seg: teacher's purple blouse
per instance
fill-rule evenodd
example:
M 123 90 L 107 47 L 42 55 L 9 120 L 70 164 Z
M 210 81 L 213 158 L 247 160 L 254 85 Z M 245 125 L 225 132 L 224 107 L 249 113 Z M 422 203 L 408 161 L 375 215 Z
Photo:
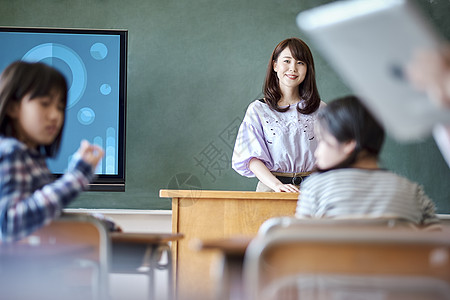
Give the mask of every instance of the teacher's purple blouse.
M 266 103 L 256 100 L 250 104 L 238 132 L 232 159 L 232 168 L 241 175 L 248 177 L 256 177 L 248 166 L 251 159 L 256 158 L 262 161 L 270 171 L 288 173 L 294 173 L 311 171 L 315 164 L 314 152 L 317 146 L 317 141 L 314 134 L 314 124 L 317 115 L 317 111 L 308 115 L 302 114 L 298 112 L 295 105 L 290 105 L 289 110 L 283 113 L 272 110 Z M 319 107 L 326 105 L 323 101 Z

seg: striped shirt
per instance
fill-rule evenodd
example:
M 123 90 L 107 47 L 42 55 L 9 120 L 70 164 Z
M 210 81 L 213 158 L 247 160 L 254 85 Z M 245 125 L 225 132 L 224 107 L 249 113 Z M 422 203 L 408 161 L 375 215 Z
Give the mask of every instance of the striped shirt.
M 383 217 L 391 217 L 405 220 L 420 225 L 427 225 L 440 222 L 435 214 L 435 207 L 433 203 L 425 193 L 423 187 L 391 172 L 386 170 L 348 169 L 339 169 L 321 173 L 316 173 L 310 176 L 302 185 L 296 211 L 296 217 L 303 218 L 321 218 L 368 217 L 372 218 Z
M 88 184 L 93 177 L 93 168 L 75 154 L 67 173 L 55 181 L 46 164 L 45 157 L 35 150 L 28 147 L 14 138 L 7 138 L 0 136 L 0 238 L 4 241 L 16 240 L 26 236 L 60 215 L 63 207 L 70 203 Z

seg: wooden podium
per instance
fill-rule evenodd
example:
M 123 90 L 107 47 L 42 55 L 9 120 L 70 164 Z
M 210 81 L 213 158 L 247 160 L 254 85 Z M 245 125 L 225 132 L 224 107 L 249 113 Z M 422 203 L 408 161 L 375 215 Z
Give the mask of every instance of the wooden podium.
M 269 218 L 294 215 L 298 197 L 297 193 L 271 193 L 231 191 L 183 190 L 160 190 L 160 197 L 167 198 L 172 198 L 172 233 L 183 233 L 184 239 L 173 242 L 172 246 L 175 277 L 178 299 L 215 299 L 214 272 L 218 272 L 220 267 L 212 264 L 219 253 L 200 251 L 195 250 L 195 241 L 225 238 L 239 235 L 254 236 L 263 222 Z

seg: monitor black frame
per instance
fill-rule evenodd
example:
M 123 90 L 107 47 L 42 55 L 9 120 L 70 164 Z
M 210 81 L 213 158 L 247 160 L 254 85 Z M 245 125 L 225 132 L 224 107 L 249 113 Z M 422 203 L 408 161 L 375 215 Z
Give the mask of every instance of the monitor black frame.
M 128 39 L 128 30 L 124 29 L 100 29 L 78 28 L 62 28 L 40 27 L 16 27 L 0 26 L 0 32 L 27 33 L 69 34 L 80 35 L 86 34 L 101 35 L 118 35 L 120 47 L 119 64 L 119 97 L 118 136 L 118 170 L 117 175 L 109 174 L 98 174 L 89 186 L 88 191 L 103 191 L 108 192 L 125 191 L 125 173 L 126 151 L 126 125 L 127 103 L 127 81 Z M 62 174 L 54 173 L 55 178 L 62 176 Z

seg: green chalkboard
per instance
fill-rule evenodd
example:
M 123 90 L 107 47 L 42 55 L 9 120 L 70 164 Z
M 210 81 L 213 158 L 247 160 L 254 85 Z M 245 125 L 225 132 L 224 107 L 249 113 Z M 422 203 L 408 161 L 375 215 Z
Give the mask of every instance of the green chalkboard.
M 230 163 L 235 134 L 248 104 L 261 95 L 261 87 L 269 57 L 275 45 L 284 38 L 295 36 L 303 38 L 295 23 L 299 11 L 331 1 L 303 0 L 138 0 L 133 1 L 105 0 L 47 0 L 43 1 L 25 0 L 0 0 L 0 26 L 9 26 L 120 29 L 129 30 L 127 127 L 126 148 L 126 192 L 86 192 L 70 205 L 75 208 L 171 209 L 170 199 L 161 199 L 158 194 L 160 189 L 199 187 L 210 190 L 254 190 L 257 182 L 240 176 L 231 169 Z M 450 172 L 432 139 L 418 143 L 405 145 L 388 139 L 382 154 L 382 165 L 424 185 L 426 191 L 437 204 L 439 213 L 450 213 Z M 319 91 L 325 102 L 351 92 L 311 45 L 316 64 Z M 446 37 L 450 36 L 449 0 L 419 1 L 420 5 Z

